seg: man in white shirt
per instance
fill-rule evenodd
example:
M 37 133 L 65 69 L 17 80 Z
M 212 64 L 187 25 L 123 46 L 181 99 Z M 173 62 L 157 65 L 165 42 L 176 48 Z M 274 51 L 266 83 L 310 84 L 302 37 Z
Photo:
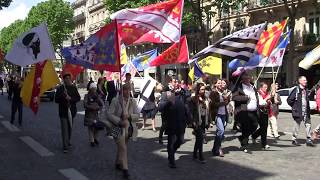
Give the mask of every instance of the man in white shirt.
M 236 120 L 240 123 L 241 127 L 242 135 L 238 138 L 241 144 L 241 150 L 242 150 L 247 153 L 248 151 L 247 149 L 249 136 L 253 134 L 256 130 L 258 126 L 258 112 L 257 114 L 258 106 L 259 102 L 257 92 L 255 88 L 251 83 L 251 76 L 245 72 L 241 75 L 241 82 L 237 87 L 233 93 L 233 94 L 232 98 L 235 103 L 235 112 L 234 110 Z

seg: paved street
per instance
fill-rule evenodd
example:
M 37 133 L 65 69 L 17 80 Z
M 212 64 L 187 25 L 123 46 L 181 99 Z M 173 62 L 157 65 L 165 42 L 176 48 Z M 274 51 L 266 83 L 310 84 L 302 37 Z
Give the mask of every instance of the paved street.
M 226 154 L 224 158 L 212 157 L 210 151 L 213 144 L 213 134 L 215 130 L 211 128 L 208 135 L 210 140 L 208 144 L 204 145 L 207 163 L 203 165 L 192 160 L 192 154 L 194 139 L 189 128 L 185 137 L 186 142 L 179 150 L 177 154 L 177 169 L 168 169 L 166 147 L 157 143 L 158 132 L 154 133 L 149 125 L 145 131 L 139 130 L 139 142 L 129 142 L 129 169 L 133 180 L 143 180 L 198 179 L 234 179 L 293 179 L 314 180 L 319 179 L 320 153 L 320 144 L 316 147 L 312 148 L 304 146 L 292 147 L 290 133 L 292 121 L 290 113 L 281 113 L 279 121 L 279 128 L 283 135 L 277 143 L 269 138 L 270 151 L 261 151 L 258 145 L 251 146 L 252 154 L 246 154 L 239 150 L 239 144 L 234 133 L 230 131 L 230 124 L 223 147 Z M 62 180 L 66 179 L 83 180 L 87 179 L 94 180 L 112 179 L 113 180 L 122 179 L 122 174 L 114 170 L 115 150 L 115 145 L 112 139 L 105 136 L 105 132 L 100 133 L 100 146 L 91 148 L 88 142 L 87 130 L 83 125 L 83 111 L 82 102 L 78 103 L 79 113 L 76 118 L 72 140 L 73 148 L 69 154 L 63 154 L 61 148 L 60 124 L 58 116 L 58 106 L 53 102 L 45 101 L 41 103 L 38 115 L 34 116 L 29 109 L 24 108 L 23 127 L 11 127 L 9 123 L 11 102 L 4 96 L 0 96 L 0 180 L 52 180 Z M 314 126 L 320 122 L 320 116 L 314 115 L 312 119 Z M 300 142 L 304 143 L 303 139 L 305 135 L 303 126 L 300 128 Z M 160 122 L 158 117 L 157 123 L 158 127 Z

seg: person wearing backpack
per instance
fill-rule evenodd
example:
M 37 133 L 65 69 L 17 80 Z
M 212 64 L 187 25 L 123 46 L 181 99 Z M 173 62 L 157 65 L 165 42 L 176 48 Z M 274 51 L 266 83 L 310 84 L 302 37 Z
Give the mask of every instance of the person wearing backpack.
M 292 144 L 296 146 L 297 146 L 301 145 L 296 141 L 301 122 L 303 122 L 304 123 L 307 136 L 306 143 L 307 146 L 314 146 L 314 145 L 311 138 L 311 125 L 310 110 L 310 106 L 309 99 L 306 87 L 307 85 L 307 80 L 305 76 L 300 76 L 298 79 L 298 83 L 299 83 L 292 91 L 287 99 L 287 103 L 292 107 L 292 116 L 294 120 L 294 124 L 292 138 Z

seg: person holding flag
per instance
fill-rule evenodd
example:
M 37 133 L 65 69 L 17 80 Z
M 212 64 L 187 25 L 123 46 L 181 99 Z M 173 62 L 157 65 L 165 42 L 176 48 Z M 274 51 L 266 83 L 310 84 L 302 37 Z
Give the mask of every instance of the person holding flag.
M 12 103 L 11 110 L 11 119 L 10 123 L 13 124 L 15 119 L 15 114 L 18 110 L 19 125 L 22 126 L 22 121 L 23 105 L 22 100 L 20 94 L 23 83 L 23 79 L 19 77 L 16 77 L 16 79 L 13 85 L 12 93 L 13 93 Z
M 68 153 L 68 149 L 72 147 L 70 142 L 72 133 L 73 120 L 77 114 L 77 110 L 76 103 L 80 101 L 81 98 L 77 89 L 72 83 L 71 76 L 70 74 L 66 74 L 64 75 L 63 76 L 63 84 L 59 86 L 56 92 L 55 97 L 55 102 L 59 104 L 59 114 L 61 125 L 61 131 L 62 139 L 63 151 L 64 153 Z

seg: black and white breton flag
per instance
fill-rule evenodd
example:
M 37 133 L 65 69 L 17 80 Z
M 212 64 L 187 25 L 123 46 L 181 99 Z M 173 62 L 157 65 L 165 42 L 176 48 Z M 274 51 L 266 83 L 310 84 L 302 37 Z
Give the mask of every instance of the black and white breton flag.
M 247 61 L 251 58 L 255 50 L 256 45 L 260 37 L 261 33 L 265 30 L 266 24 L 267 23 L 263 23 L 261 24 L 252 26 L 242 30 L 233 33 L 221 39 L 217 42 L 214 44 L 207 47 L 198 53 L 193 57 L 192 61 L 196 60 L 200 58 L 201 59 L 209 54 L 219 54 L 242 60 Z

